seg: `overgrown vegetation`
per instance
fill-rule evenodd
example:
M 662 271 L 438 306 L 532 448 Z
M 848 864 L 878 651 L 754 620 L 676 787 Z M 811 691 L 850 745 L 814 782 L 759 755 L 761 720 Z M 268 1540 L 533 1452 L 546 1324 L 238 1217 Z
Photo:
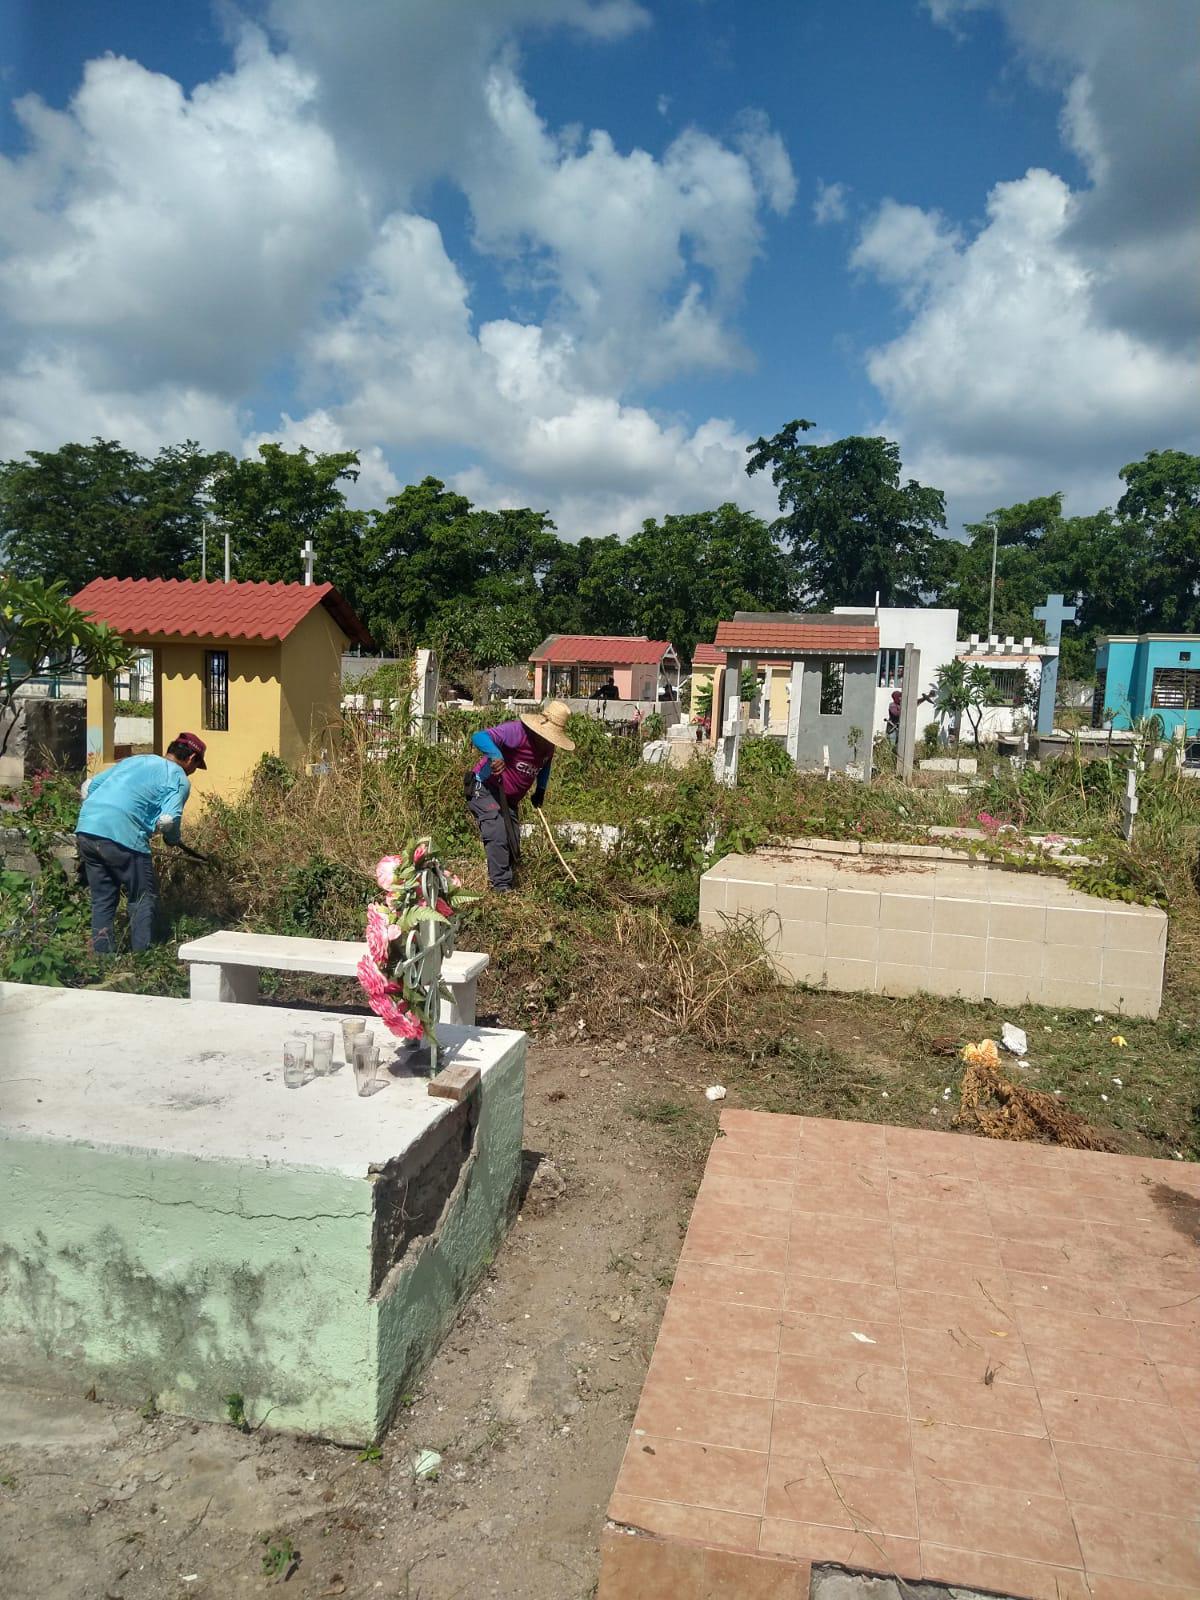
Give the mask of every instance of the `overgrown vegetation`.
M 507 1024 L 569 1037 L 608 1038 L 637 1028 L 728 1054 L 730 1076 L 756 1104 L 823 1114 L 928 1120 L 933 1082 L 951 1070 L 923 1057 L 920 1040 L 958 1029 L 997 1027 L 987 1008 L 824 995 L 821 1006 L 849 1006 L 906 1066 L 903 1083 L 893 1081 L 868 1047 L 821 1045 L 804 1022 L 817 998 L 775 988 L 773 970 L 752 927 L 734 927 L 724 939 L 702 938 L 696 926 L 700 876 L 720 856 L 799 836 L 919 842 L 935 824 L 983 828 L 978 849 L 1014 865 L 1031 859 L 1021 840 L 1032 834 L 1069 835 L 1088 864 L 1065 869 L 1088 892 L 1168 904 L 1171 920 L 1166 1010 L 1158 1024 L 1122 1024 L 1157 1109 L 1130 1124 L 1153 1144 L 1200 1151 L 1192 1110 L 1198 1039 L 1191 1022 L 1200 993 L 1200 786 L 1166 762 L 1147 764 L 1132 849 L 1119 836 L 1125 764 L 1074 757 L 1019 771 L 982 753 L 980 786 L 967 796 L 879 777 L 871 784 L 796 777 L 776 746 L 763 739 L 744 744 L 739 787 L 718 786 L 703 754 L 683 769 L 642 764 L 638 739 L 615 736 L 597 720 L 574 719 L 575 754 L 557 758 L 546 810 L 548 818 L 615 826 L 618 841 L 561 839 L 579 882 L 568 881 L 538 829 L 527 838 L 519 893 L 488 895 L 481 848 L 463 804 L 461 780 L 483 712 L 449 716 L 438 746 L 397 738 L 382 748 L 354 728 L 328 774 L 298 777 L 265 762 L 239 803 L 211 805 L 184 829 L 216 862 L 210 871 L 168 850 L 159 859 L 170 941 L 145 955 L 100 962 L 89 954 L 87 892 L 53 866 L 34 882 L 9 872 L 0 882 L 0 978 L 182 994 L 187 982 L 173 950 L 180 939 L 216 926 L 359 939 L 377 858 L 425 834 L 479 899 L 462 914 L 459 944 L 493 954 L 480 1003 Z M 77 781 L 47 777 L 21 794 L 20 820 L 34 849 L 47 861 L 58 829 L 72 825 Z M 358 1003 L 356 991 L 338 981 L 282 976 L 278 996 Z M 1075 1070 L 1056 1056 L 1068 1027 L 1048 1017 L 1063 1091 Z M 901 1037 L 893 1019 L 905 1010 L 937 1021 Z M 1089 1042 L 1079 1079 L 1102 1084 Z M 1098 1101 L 1076 1108 L 1111 1124 L 1115 1114 Z M 665 1126 L 667 1093 L 646 1096 Z

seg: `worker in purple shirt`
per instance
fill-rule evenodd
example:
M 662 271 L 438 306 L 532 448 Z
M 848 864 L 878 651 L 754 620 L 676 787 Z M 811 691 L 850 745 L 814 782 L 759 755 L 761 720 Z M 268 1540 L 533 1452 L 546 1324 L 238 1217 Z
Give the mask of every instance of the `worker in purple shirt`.
M 467 807 L 478 827 L 485 848 L 490 886 L 498 892 L 510 892 L 520 859 L 518 807 L 521 799 L 532 790 L 531 803 L 539 808 L 544 799 L 555 749 L 574 750 L 574 744 L 566 732 L 570 711 L 566 703 L 554 699 L 542 710 L 473 734 L 471 741 L 482 757 L 465 778 Z

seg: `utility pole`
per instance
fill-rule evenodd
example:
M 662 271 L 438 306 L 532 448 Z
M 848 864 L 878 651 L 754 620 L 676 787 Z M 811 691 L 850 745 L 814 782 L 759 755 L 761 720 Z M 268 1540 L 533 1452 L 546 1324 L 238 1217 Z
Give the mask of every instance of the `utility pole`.
M 227 523 L 224 532 L 224 581 L 227 585 L 230 581 L 230 531 Z
M 995 585 L 997 558 L 998 530 L 998 524 L 993 520 L 993 532 L 989 597 L 989 606 L 987 636 L 990 640 L 993 630 Z
M 202 550 L 201 565 L 202 569 L 201 574 L 201 581 L 206 581 L 207 573 L 207 525 L 206 522 L 202 524 L 201 532 Z
M 304 583 L 307 587 L 313 584 L 313 572 L 315 552 L 311 538 L 307 538 L 300 551 L 304 565 Z

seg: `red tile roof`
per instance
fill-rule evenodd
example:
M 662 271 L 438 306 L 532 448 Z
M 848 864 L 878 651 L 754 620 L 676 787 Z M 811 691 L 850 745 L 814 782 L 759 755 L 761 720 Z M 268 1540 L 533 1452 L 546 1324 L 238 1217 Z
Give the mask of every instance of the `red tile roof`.
M 351 641 L 370 645 L 369 633 L 333 585 L 274 582 L 203 582 L 191 580 L 96 578 L 72 598 L 77 607 L 127 637 L 195 639 L 226 638 L 273 642 L 285 639 L 317 605 L 323 605 Z
M 723 666 L 726 661 L 726 652 L 709 643 L 698 643 L 694 649 L 692 659 L 693 668 L 699 666 Z
M 540 644 L 529 659 L 534 662 L 560 665 L 580 663 L 606 665 L 658 664 L 672 648 L 669 641 L 652 640 L 642 637 L 552 635 Z
M 874 626 L 836 624 L 825 621 L 811 623 L 800 620 L 784 622 L 736 619 L 717 624 L 716 645 L 724 650 L 742 653 L 771 652 L 785 655 L 817 653 L 834 655 L 875 653 L 879 647 L 879 630 Z

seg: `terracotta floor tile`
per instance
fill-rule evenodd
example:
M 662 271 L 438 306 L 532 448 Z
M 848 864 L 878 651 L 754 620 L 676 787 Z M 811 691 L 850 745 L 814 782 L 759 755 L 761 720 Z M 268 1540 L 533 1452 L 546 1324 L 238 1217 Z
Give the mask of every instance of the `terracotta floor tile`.
M 1069 1502 L 1185 1517 L 1200 1515 L 1200 1465 L 1171 1457 L 1111 1449 L 1059 1440 L 1053 1444 L 1063 1488 Z
M 713 1173 L 706 1171 L 697 1198 L 727 1204 L 768 1209 L 790 1209 L 793 1186 L 791 1182 L 761 1179 L 726 1173 Z
M 792 1243 L 801 1250 L 833 1248 L 869 1253 L 875 1252 L 890 1260 L 891 1246 L 887 1221 L 879 1218 L 811 1213 L 797 1213 L 793 1218 Z
M 907 1393 L 903 1369 L 855 1359 L 833 1361 L 826 1359 L 811 1360 L 791 1355 L 780 1355 L 775 1392 L 777 1400 L 886 1413 L 900 1417 L 907 1415 Z
M 693 1384 L 681 1386 L 650 1376 L 644 1385 L 634 1423 L 634 1436 L 641 1432 L 669 1438 L 761 1452 L 769 1450 L 771 1430 L 771 1401 L 767 1398 L 702 1388 Z
M 748 1516 L 627 1495 L 618 1488 L 609 1504 L 608 1515 L 611 1520 L 659 1534 L 666 1537 L 719 1546 L 735 1550 L 756 1551 L 760 1529 L 760 1519 L 756 1516 Z
M 911 1259 L 923 1260 L 933 1258 L 972 1265 L 982 1272 L 996 1274 L 1002 1271 L 999 1243 L 991 1234 L 924 1226 L 917 1227 L 893 1219 L 892 1241 L 898 1267 Z
M 1136 1360 L 1143 1352 L 1134 1323 L 1125 1319 L 1084 1315 L 1058 1309 L 1054 1304 L 1017 1305 L 1018 1325 L 1028 1347 L 1060 1352 L 1087 1352 L 1119 1359 Z
M 887 1170 L 882 1164 L 874 1161 L 858 1161 L 851 1156 L 844 1158 L 834 1152 L 801 1152 L 792 1181 L 798 1186 L 806 1187 L 826 1181 L 840 1189 L 861 1189 L 870 1194 L 887 1192 Z
M 1130 1286 L 1121 1289 L 1121 1295 L 1130 1316 L 1139 1321 L 1154 1322 L 1195 1328 L 1200 1337 L 1200 1296 L 1174 1287 L 1152 1288 Z
M 843 1316 L 803 1315 L 785 1310 L 780 1331 L 780 1349 L 782 1353 L 817 1360 L 841 1361 L 851 1359 L 867 1364 L 903 1367 L 904 1353 L 899 1324 Z
M 857 1533 L 852 1530 L 764 1517 L 760 1534 L 760 1549 L 816 1562 L 834 1563 L 855 1569 L 896 1574 L 914 1579 L 919 1576 L 920 1556 L 916 1540 L 896 1538 L 885 1534 Z
M 960 1172 L 970 1176 L 975 1176 L 974 1139 L 962 1135 L 888 1126 L 885 1130 L 885 1149 L 888 1168 L 896 1172 L 937 1172 L 948 1173 Z
M 1057 1349 L 1030 1345 L 1029 1362 L 1039 1386 L 1079 1393 L 1110 1396 L 1117 1399 L 1163 1405 L 1167 1404 L 1167 1395 L 1155 1367 L 1143 1359 L 1130 1359 L 1078 1350 Z
M 1092 1600 L 1190 1600 L 1193 1591 L 1157 1583 L 1143 1583 L 1130 1579 L 1114 1577 L 1102 1574 L 1090 1574 L 1088 1579 Z
M 937 1255 L 905 1253 L 903 1257 L 897 1259 L 896 1280 L 900 1288 L 972 1298 L 978 1297 L 985 1303 L 1005 1306 L 1010 1298 L 1007 1274 L 994 1268 L 986 1269 L 968 1261 L 953 1260 Z
M 1189 1211 L 1173 1208 L 1169 1211 L 1159 1209 L 1144 1217 L 1124 1217 L 1119 1220 L 1094 1220 L 1090 1223 L 1097 1241 L 1102 1245 L 1134 1252 L 1151 1252 L 1159 1256 L 1173 1259 L 1181 1266 L 1195 1266 L 1195 1244 L 1192 1238 L 1192 1211 L 1197 1204 L 1188 1197 Z
M 717 1342 L 729 1352 L 739 1354 L 751 1351 L 777 1351 L 779 1344 L 781 1311 L 774 1308 L 745 1305 L 723 1304 L 718 1315 L 711 1305 L 697 1297 L 676 1300 L 673 1296 L 668 1302 L 661 1326 L 661 1332 L 675 1337 L 706 1342 Z
M 1056 1146 L 979 1139 L 972 1141 L 977 1173 L 987 1181 L 1017 1181 L 1033 1186 L 1070 1188 L 1077 1175 L 1064 1158 L 1066 1151 Z
M 852 1181 L 830 1182 L 811 1178 L 799 1180 L 791 1186 L 791 1208 L 794 1213 L 825 1214 L 859 1219 L 869 1217 L 884 1220 L 889 1215 L 888 1198 L 882 1182 L 872 1185 Z
M 1027 1216 L 1046 1216 L 1062 1218 L 1081 1218 L 1085 1216 L 1083 1199 L 1072 1191 L 1008 1183 L 985 1182 L 981 1184 L 985 1203 L 990 1213 L 997 1212 L 1002 1215 L 1019 1214 Z
M 782 1156 L 794 1159 L 799 1155 L 801 1142 L 800 1119 L 775 1114 L 765 1121 L 760 1114 L 728 1109 L 721 1116 L 720 1127 L 729 1148 L 763 1155 Z
M 1129 1578 L 1142 1582 L 1155 1581 L 1200 1589 L 1200 1539 L 1195 1521 L 1082 1505 L 1074 1507 L 1075 1523 L 1087 1571 Z
M 857 1321 L 897 1321 L 899 1316 L 899 1296 L 894 1284 L 867 1284 L 828 1279 L 798 1271 L 793 1267 L 786 1280 L 784 1307 L 787 1313 L 805 1313 L 834 1315 Z
M 1159 1362 L 1157 1370 L 1171 1403 L 1178 1408 L 1200 1410 L 1200 1366 Z
M 598 1592 L 599 1600 L 698 1600 L 703 1566 L 703 1552 L 699 1549 L 662 1539 L 630 1534 L 619 1529 L 605 1529 L 601 1543 L 601 1574 Z
M 765 1491 L 768 1459 L 760 1453 L 681 1441 L 650 1434 L 631 1437 L 618 1477 L 618 1488 L 623 1494 L 751 1516 L 760 1515 Z
M 1200 1408 L 1186 1407 L 1176 1407 L 1176 1416 L 1193 1459 L 1200 1461 Z
M 832 1469 L 814 1457 L 797 1457 L 773 1454 L 769 1468 L 765 1516 L 912 1538 L 918 1536 L 914 1481 L 910 1475 L 860 1469 Z
M 910 1372 L 908 1378 L 910 1416 L 916 1429 L 922 1425 L 945 1423 L 1023 1434 L 1040 1437 L 1047 1433 L 1037 1395 L 1029 1388 L 997 1380 L 987 1384 L 981 1376 L 973 1378 Z
M 1063 1496 L 1037 1495 L 996 1485 L 945 1480 L 924 1476 L 917 1479 L 917 1500 L 922 1539 L 939 1546 L 978 1551 L 1036 1563 L 1072 1568 L 1083 1565 L 1067 1501 Z
M 805 1238 L 799 1224 L 802 1219 L 798 1214 L 796 1234 L 792 1239 L 788 1256 L 788 1275 L 829 1278 L 848 1283 L 895 1286 L 895 1271 L 889 1241 L 885 1239 L 868 1250 L 858 1249 L 829 1240 L 815 1241 Z
M 1030 1212 L 996 1205 L 988 1209 L 993 1229 L 997 1239 L 1039 1245 L 1061 1246 L 1073 1250 L 1091 1249 L 1096 1243 L 1089 1224 L 1085 1219 L 1060 1216 L 1050 1213 Z
M 1031 1385 L 1034 1381 L 1024 1349 L 1015 1331 L 1010 1336 L 1002 1328 L 998 1334 L 990 1332 L 970 1333 L 957 1324 L 938 1328 L 905 1328 L 903 1338 L 907 1367 L 912 1371 L 953 1374 L 982 1380 L 982 1375 L 989 1370 L 1004 1382 Z
M 1089 1243 L 1073 1247 L 1030 1243 L 1001 1239 L 999 1243 L 1000 1256 L 1006 1271 L 1044 1274 L 1046 1278 L 1073 1280 L 1098 1277 L 1103 1281 L 1108 1275 L 1109 1261 L 1102 1258 L 1097 1246 Z
M 695 1202 L 689 1224 L 689 1234 L 699 1231 L 737 1231 L 748 1237 L 786 1242 L 791 1228 L 790 1210 L 751 1204 L 735 1204 L 704 1197 L 702 1193 Z
M 1200 1367 L 1200 1329 L 1177 1325 L 1139 1322 L 1135 1324 L 1142 1353 L 1151 1360 L 1196 1367 Z
M 748 1236 L 741 1231 L 706 1225 L 700 1228 L 690 1227 L 681 1253 L 684 1259 L 715 1261 L 731 1266 L 773 1272 L 783 1271 L 787 1261 L 788 1247 L 786 1238 L 765 1238 Z
M 1054 1451 L 1049 1439 L 945 1424 L 913 1429 L 913 1457 L 915 1473 L 944 1480 L 988 1484 L 1038 1495 L 1061 1496 L 1062 1488 Z
M 786 1454 L 798 1457 L 820 1457 L 834 1470 L 862 1468 L 903 1473 L 911 1472 L 911 1450 L 908 1420 L 885 1413 L 858 1411 L 832 1407 L 778 1402 L 774 1406 L 771 1445 L 772 1456 Z
M 786 1279 L 783 1273 L 772 1273 L 692 1260 L 678 1264 L 671 1290 L 672 1298 L 698 1298 L 717 1304 L 744 1304 L 780 1308 L 783 1304 Z
M 992 1301 L 976 1287 L 975 1292 L 969 1295 L 941 1294 L 906 1288 L 900 1290 L 900 1318 L 904 1327 L 918 1329 L 941 1329 L 953 1327 L 977 1338 L 1004 1332 L 1011 1338 L 1019 1340 L 1020 1334 L 1017 1319 L 1012 1307 L 1006 1301 Z
M 1113 1285 L 1052 1276 L 1042 1273 L 1032 1273 L 1009 1269 L 1006 1274 L 1012 1302 L 1019 1308 L 1024 1305 L 1037 1306 L 1077 1315 L 1124 1319 L 1128 1315 L 1125 1300 Z
M 1052 1439 L 1095 1444 L 1103 1447 L 1185 1458 L 1190 1454 L 1187 1441 L 1173 1408 L 1117 1400 L 1107 1397 L 1043 1389 L 1039 1391 L 1046 1427 Z
M 726 1392 L 768 1397 L 773 1396 L 777 1355 L 768 1351 L 729 1352 L 715 1335 L 710 1343 L 681 1339 L 669 1334 L 661 1335 L 655 1347 L 649 1373 L 661 1383 L 674 1385 L 683 1391 L 692 1387 L 717 1389 Z
M 991 1216 L 982 1203 L 945 1202 L 894 1194 L 888 1204 L 892 1224 L 916 1229 L 927 1235 L 939 1237 L 951 1231 L 958 1233 L 989 1238 L 993 1235 Z
M 899 1201 L 924 1201 L 936 1204 L 983 1206 L 986 1196 L 986 1189 L 974 1172 L 972 1161 L 964 1171 L 955 1172 L 888 1170 L 888 1192 L 892 1203 Z
M 705 1550 L 700 1600 L 808 1600 L 811 1580 L 810 1564 L 765 1556 L 714 1550 Z
M 799 1166 L 797 1158 L 789 1156 L 783 1157 L 762 1153 L 726 1139 L 720 1139 L 715 1142 L 704 1169 L 716 1175 L 726 1175 L 758 1181 L 775 1181 L 791 1183 L 796 1179 Z
M 1076 1569 L 1052 1567 L 993 1554 L 949 1549 L 923 1541 L 921 1545 L 922 1575 L 928 1580 L 955 1586 L 994 1591 L 1003 1595 L 1025 1597 L 1029 1600 L 1090 1600 L 1084 1574 Z
M 834 1119 L 802 1118 L 802 1148 L 807 1151 L 819 1150 L 831 1154 L 840 1154 L 847 1159 L 862 1160 L 866 1159 L 882 1161 L 885 1157 L 885 1132 L 882 1126 L 875 1124 Z

